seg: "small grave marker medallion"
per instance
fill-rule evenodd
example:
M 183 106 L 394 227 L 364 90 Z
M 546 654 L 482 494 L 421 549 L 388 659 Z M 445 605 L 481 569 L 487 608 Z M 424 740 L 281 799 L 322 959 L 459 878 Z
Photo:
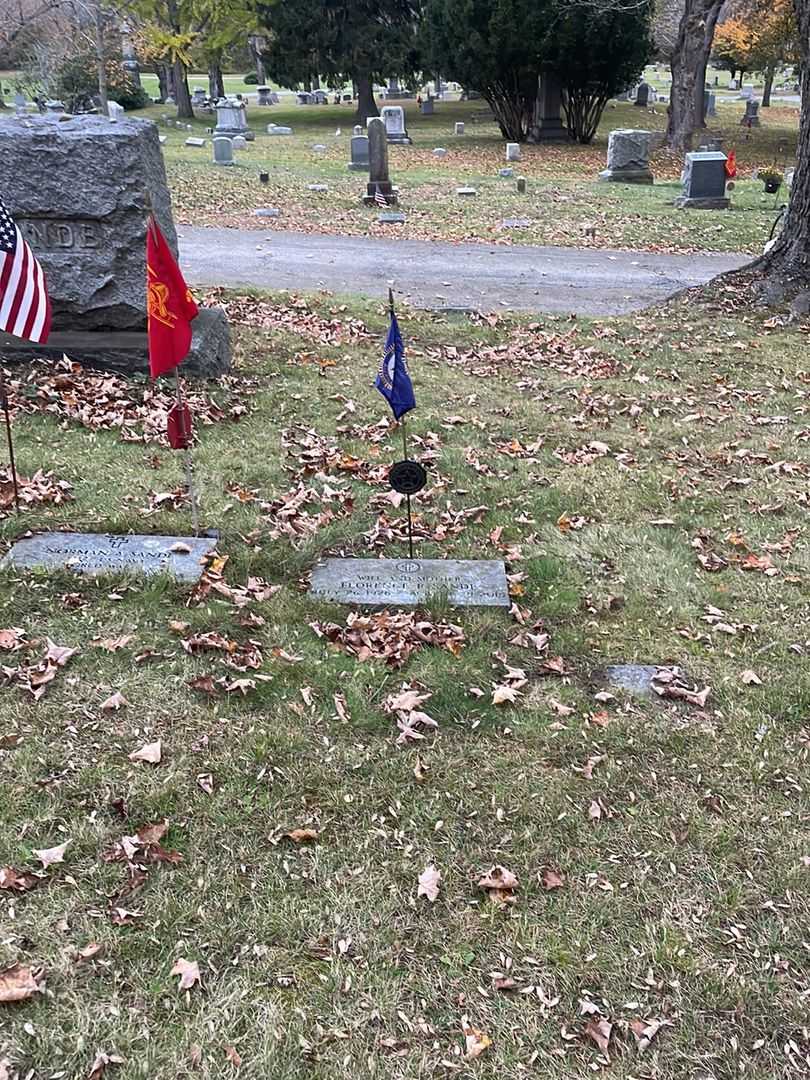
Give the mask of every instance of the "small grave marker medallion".
M 417 493 L 425 487 L 427 482 L 427 475 L 425 469 L 418 463 L 412 460 L 403 460 L 393 464 L 389 472 L 389 482 L 392 489 L 400 494 L 409 496 Z

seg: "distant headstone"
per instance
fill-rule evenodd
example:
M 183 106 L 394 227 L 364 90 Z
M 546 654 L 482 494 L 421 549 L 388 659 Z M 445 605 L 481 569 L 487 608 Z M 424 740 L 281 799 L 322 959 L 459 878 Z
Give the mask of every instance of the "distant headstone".
M 506 143 L 506 160 L 509 162 L 516 162 L 521 160 L 521 149 L 519 143 Z
M 296 103 L 299 105 L 311 105 L 313 98 L 310 92 L 301 91 L 296 93 Z
M 199 86 L 195 86 L 193 91 L 191 103 L 193 107 L 201 107 L 207 102 L 207 95 L 205 89 Z
M 717 98 L 715 93 L 707 91 L 705 104 L 706 108 L 706 117 L 713 118 L 717 116 Z
M 422 115 L 434 115 L 434 100 L 432 97 L 428 97 L 421 102 L 420 110 Z
M 246 107 L 243 100 L 232 100 L 227 98 L 219 101 L 215 106 L 216 110 L 217 122 L 213 134 L 233 137 L 239 135 L 243 136 L 246 140 L 251 141 L 255 139 L 255 134 L 248 126 L 246 116 Z
M 477 196 L 477 189 L 473 187 L 467 186 L 463 186 L 456 189 L 456 195 L 464 197 L 473 197 Z
M 737 90 L 738 86 L 737 80 L 733 78 L 729 80 L 728 89 L 733 90 Z
M 567 142 L 570 138 L 567 128 L 563 123 L 561 114 L 563 89 L 559 77 L 550 71 L 543 74 L 539 80 L 537 100 L 535 113 L 536 119 L 533 129 L 533 137 L 539 142 Z
M 607 167 L 600 175 L 600 180 L 627 183 L 652 184 L 654 179 L 649 164 L 651 132 L 629 129 L 618 129 L 610 132 L 608 144 Z
M 432 152 L 434 157 L 442 158 L 446 156 L 447 152 L 446 148 L 440 147 L 435 147 Z
M 461 136 L 465 134 L 465 126 L 464 122 L 455 122 L 454 133 L 457 136 Z
M 230 138 L 223 136 L 215 136 L 212 141 L 214 154 L 214 164 L 222 166 L 232 166 L 234 162 L 233 152 L 234 148 L 233 142 Z
M 280 209 L 268 207 L 254 209 L 253 214 L 260 218 L 276 218 L 280 217 L 281 213 Z
M 740 122 L 741 126 L 752 127 L 759 127 L 761 123 L 759 115 L 759 111 L 760 103 L 756 100 L 747 100 L 745 114 Z
M 642 82 L 638 87 L 635 101 L 635 105 L 639 107 L 648 108 L 649 103 L 651 88 L 646 82 Z
M 231 140 L 234 151 L 242 151 L 247 149 L 247 140 L 242 135 L 237 135 Z
M 61 114 L 65 112 L 65 105 L 61 100 L 51 99 L 44 102 L 46 112 L 51 113 Z
M 111 122 L 116 123 L 124 116 L 125 112 L 124 108 L 117 101 L 110 100 L 108 103 L 108 118 Z
M 726 197 L 726 188 L 727 176 L 725 168 L 727 160 L 726 155 L 718 151 L 699 151 L 687 154 L 684 172 L 684 194 L 675 201 L 675 205 L 684 208 L 709 209 L 727 209 L 730 205 L 730 199 Z
M 506 229 L 523 229 L 531 226 L 531 220 L 527 218 L 507 218 L 502 221 L 501 228 Z
M 257 86 L 257 104 L 260 106 L 269 106 L 273 104 L 271 96 L 271 88 L 265 85 Z
M 272 123 L 267 126 L 267 134 L 271 136 L 288 136 L 293 134 L 293 129 L 290 127 Z
M 383 224 L 400 224 L 405 223 L 406 217 L 404 213 L 396 211 L 380 213 L 377 218 L 378 223 Z
M 190 137 L 185 140 L 185 145 L 191 147 L 200 148 L 206 146 L 206 139 L 197 137 Z
M 388 205 L 397 205 L 397 195 L 390 180 L 388 158 L 388 142 L 385 124 L 380 117 L 369 118 L 367 123 L 369 147 L 369 180 L 364 201 L 367 205 L 374 205 L 379 201 L 378 197 L 382 197 Z
M 499 176 L 503 178 L 512 178 L 514 175 L 514 170 L 510 167 L 506 167 L 499 170 Z
M 312 147 L 313 152 L 317 153 L 321 153 L 325 152 L 327 148 L 325 144 L 313 144 Z
M 0 334 L 0 359 L 21 360 L 36 357 L 60 360 L 65 353 L 82 362 L 127 373 L 148 371 L 146 324 L 146 227 L 150 204 L 170 248 L 177 253 L 177 241 L 157 126 L 152 121 L 128 116 L 113 125 L 102 115 L 69 118 L 45 115 L 27 117 L 24 125 L 14 117 L 0 118 L 0 188 L 5 204 L 43 266 L 53 313 L 52 334 L 44 347 Z M 227 322 L 221 309 L 205 308 L 193 323 L 192 349 L 183 370 L 208 376 L 217 376 L 231 367 Z
M 361 124 L 356 124 L 353 128 L 353 136 L 359 136 L 363 135 L 363 128 Z
M 312 183 L 307 185 L 307 190 L 311 192 L 319 193 L 323 193 L 328 191 L 328 185 L 320 183 Z
M 319 89 L 312 92 L 312 103 L 316 105 L 324 105 L 328 104 L 328 94 L 323 90 Z
M 411 144 L 412 141 L 408 135 L 405 125 L 405 115 L 403 106 L 384 106 L 381 111 L 381 118 L 385 126 L 388 143 L 403 145 Z
M 518 177 L 516 183 L 516 189 L 519 194 L 526 194 L 526 187 L 527 183 L 525 177 Z
M 382 606 L 417 606 L 434 600 L 455 606 L 506 607 L 511 605 L 504 563 L 496 560 L 400 559 L 349 559 L 329 558 L 317 564 L 312 573 L 310 595 L 320 600 L 355 605 Z
M 749 101 L 753 99 L 754 95 L 754 86 L 751 84 L 747 84 L 742 87 L 739 94 L 739 99 Z
M 54 532 L 27 537 L 14 544 L 0 565 L 4 568 L 67 571 L 94 576 L 132 572 L 147 576 L 166 574 L 180 581 L 193 584 L 201 578 L 205 560 L 215 549 L 217 542 L 215 538 L 68 533 Z
M 367 171 L 369 166 L 369 143 L 368 136 L 358 133 L 363 130 L 357 127 L 350 143 L 351 159 L 347 166 L 350 171 Z
M 15 109 L 18 113 L 27 112 L 27 102 L 24 94 L 19 91 L 17 91 L 14 95 L 13 101 L 15 106 Z

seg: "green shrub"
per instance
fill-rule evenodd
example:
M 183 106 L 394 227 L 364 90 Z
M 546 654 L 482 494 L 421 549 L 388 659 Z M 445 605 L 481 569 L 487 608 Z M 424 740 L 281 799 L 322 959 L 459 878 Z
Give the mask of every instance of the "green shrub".
M 244 83 L 248 85 L 258 85 L 258 77 L 256 72 L 250 72 L 245 74 L 243 78 Z

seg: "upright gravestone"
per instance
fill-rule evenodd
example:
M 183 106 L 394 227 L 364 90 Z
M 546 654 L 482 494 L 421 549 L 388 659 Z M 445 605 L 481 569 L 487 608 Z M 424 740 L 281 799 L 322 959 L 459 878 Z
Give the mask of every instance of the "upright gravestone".
M 367 171 L 369 167 L 369 140 L 367 136 L 360 134 L 356 134 L 352 136 L 350 145 L 351 155 L 351 159 L 347 166 L 350 171 Z
M 385 125 L 381 118 L 374 117 L 368 119 L 369 180 L 364 201 L 367 205 L 373 205 L 384 201 L 388 205 L 396 205 L 397 197 L 390 180 L 388 158 L 388 143 Z
M 125 112 L 124 108 L 116 101 L 110 100 L 107 107 L 108 111 L 108 118 L 111 122 L 116 123 L 124 116 Z
M 200 86 L 196 86 L 193 91 L 191 101 L 192 107 L 201 107 L 206 103 L 207 97 L 205 89 Z
M 649 106 L 650 94 L 650 87 L 646 82 L 642 82 L 639 86 L 637 91 L 635 103 L 636 106 L 646 108 Z
M 253 132 L 248 126 L 246 116 L 246 107 L 244 101 L 227 99 L 221 99 L 216 105 L 217 122 L 214 131 L 214 136 L 226 136 L 231 137 L 240 135 L 250 142 L 256 138 Z
M 752 127 L 759 127 L 761 122 L 759 116 L 759 102 L 752 99 L 746 101 L 746 111 L 744 116 L 740 122 L 741 126 Z
M 739 96 L 740 99 L 748 101 L 752 100 L 754 96 L 754 87 L 751 83 L 746 85 L 742 86 Z
M 506 162 L 516 162 L 521 160 L 521 149 L 519 143 L 506 143 Z
M 233 142 L 230 138 L 223 136 L 217 136 L 213 138 L 214 164 L 221 166 L 233 166 L 234 162 L 233 152 L 234 148 Z
M 259 106 L 269 106 L 272 104 L 271 95 L 272 92 L 270 87 L 266 86 L 257 86 L 258 101 L 257 102 Z
M 422 115 L 434 115 L 434 99 L 429 96 L 421 102 L 420 110 Z
M 384 123 L 388 142 L 392 144 L 398 144 L 402 145 L 411 144 L 412 141 L 408 135 L 405 125 L 405 114 L 402 106 L 384 106 L 381 111 L 381 117 Z
M 619 129 L 610 133 L 608 145 L 607 168 L 600 175 L 600 180 L 624 183 L 651 184 L 654 180 L 649 164 L 651 132 L 629 129 Z
M 112 125 L 102 115 L 65 118 L 45 116 L 0 119 L 0 186 L 6 206 L 44 268 L 53 312 L 53 327 L 47 346 L 34 345 L 0 334 L 0 359 L 11 360 L 39 357 L 61 359 L 64 353 L 79 362 L 130 373 L 149 370 L 146 331 L 146 224 L 150 204 L 171 248 L 176 253 L 177 243 L 158 129 L 152 121 L 127 117 Z M 216 376 L 230 368 L 230 345 L 226 317 L 220 309 L 207 308 L 194 320 L 191 352 L 183 367 L 191 373 Z
M 569 140 L 569 134 L 562 122 L 561 116 L 562 100 L 562 88 L 558 77 L 551 73 L 545 73 L 540 79 L 535 109 L 535 120 L 532 137 L 539 142 L 565 142 Z
M 716 94 L 712 92 L 707 92 L 705 96 L 705 101 L 706 117 L 713 118 L 717 116 L 717 109 L 716 105 L 717 99 Z
M 684 208 L 709 209 L 727 209 L 730 205 L 730 199 L 726 197 L 726 155 L 718 151 L 699 151 L 687 154 L 684 173 L 684 194 L 675 201 L 675 205 Z

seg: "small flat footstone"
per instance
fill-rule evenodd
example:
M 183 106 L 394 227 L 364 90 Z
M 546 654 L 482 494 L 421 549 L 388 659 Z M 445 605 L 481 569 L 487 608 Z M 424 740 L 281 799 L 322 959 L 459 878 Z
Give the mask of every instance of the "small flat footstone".
M 317 183 L 307 184 L 307 190 L 313 192 L 318 192 L 320 193 L 328 191 L 328 185 L 324 184 Z
M 511 605 L 504 562 L 495 560 L 390 559 L 352 559 L 328 558 L 314 567 L 309 593 L 315 598 L 340 603 L 375 606 L 414 606 L 436 599 L 445 599 L 453 606 L 507 607 Z
M 406 217 L 404 213 L 398 212 L 392 212 L 388 213 L 380 213 L 377 218 L 378 223 L 385 224 L 394 224 L 405 223 Z
M 624 690 L 636 696 L 648 697 L 652 694 L 652 681 L 661 668 L 654 665 L 628 664 L 607 666 L 604 673 L 609 685 L 615 688 Z
M 179 581 L 195 583 L 202 575 L 204 557 L 216 549 L 217 539 L 208 537 L 193 537 L 67 533 L 53 532 L 27 537 L 15 543 L 1 563 L 0 568 L 18 569 L 68 570 L 93 576 L 111 573 L 134 572 L 150 576 L 166 573 Z
M 464 197 L 475 197 L 477 194 L 477 189 L 472 187 L 458 187 L 456 190 L 456 195 Z
M 507 218 L 502 221 L 501 227 L 505 229 L 521 229 L 531 227 L 531 220 L 527 218 Z
M 254 216 L 265 218 L 276 218 L 280 217 L 281 211 L 277 208 L 265 207 L 267 208 L 258 208 L 253 211 Z

